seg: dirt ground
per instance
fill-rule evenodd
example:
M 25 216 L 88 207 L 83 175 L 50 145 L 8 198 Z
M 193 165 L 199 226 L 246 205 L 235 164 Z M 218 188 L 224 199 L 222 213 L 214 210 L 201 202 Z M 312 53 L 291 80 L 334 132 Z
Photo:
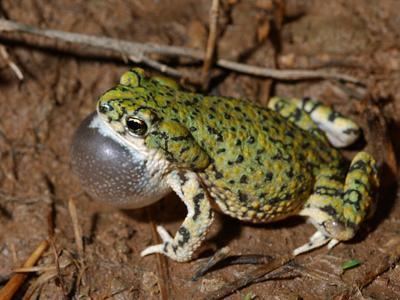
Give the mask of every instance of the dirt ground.
M 21 69 L 25 79 L 19 81 L 2 55 L 0 67 L 0 287 L 8 281 L 14 268 L 19 267 L 42 240 L 51 237 L 51 246 L 38 263 L 41 272 L 32 274 L 20 289 L 15 299 L 201 299 L 235 279 L 244 277 L 257 267 L 250 265 L 229 266 L 212 271 L 195 282 L 190 279 L 204 260 L 182 263 L 159 259 L 155 255 L 143 258 L 139 256 L 140 251 L 155 241 L 154 224 L 161 224 L 174 233 L 185 216 L 185 206 L 173 195 L 146 209 L 123 211 L 98 204 L 83 192 L 76 177 L 71 173 L 69 149 L 73 132 L 86 115 L 93 111 L 98 95 L 115 84 L 128 65 L 120 58 L 90 52 L 87 48 L 14 33 L 1 33 L 0 42 L 5 45 L 11 60 Z M 301 256 L 270 280 L 251 285 L 232 294 L 226 299 L 400 299 L 400 202 L 397 184 L 395 153 L 399 154 L 400 96 L 400 0 L 369 1 L 355 0 L 320 1 L 316 0 L 259 0 L 255 1 L 222 0 L 219 20 L 218 57 L 254 65 L 282 69 L 320 69 L 354 76 L 364 83 L 365 87 L 334 80 L 277 80 L 240 74 L 229 70 L 213 69 L 209 93 L 253 99 L 265 105 L 271 95 L 318 97 L 358 121 L 364 128 L 365 142 L 344 151 L 348 158 L 365 145 L 375 154 L 381 166 L 383 182 L 375 216 L 361 230 L 354 240 L 339 245 L 329 252 L 324 248 Z M 2 0 L 0 4 L 0 13 L 8 19 L 40 27 L 130 40 L 205 49 L 208 34 L 210 1 L 182 0 L 74 1 Z M 229 245 L 232 255 L 263 254 L 276 258 L 289 253 L 296 247 L 305 243 L 314 231 L 313 226 L 298 218 L 260 226 L 246 224 L 219 214 L 205 244 L 208 248 L 201 257 L 211 256 L 214 250 Z M 83 236 L 84 252 L 76 244 L 68 201 L 74 199 Z M 179 59 L 163 59 L 164 63 L 197 75 L 202 64 L 191 64 Z M 341 264 L 352 259 L 360 260 L 361 266 L 343 272 Z

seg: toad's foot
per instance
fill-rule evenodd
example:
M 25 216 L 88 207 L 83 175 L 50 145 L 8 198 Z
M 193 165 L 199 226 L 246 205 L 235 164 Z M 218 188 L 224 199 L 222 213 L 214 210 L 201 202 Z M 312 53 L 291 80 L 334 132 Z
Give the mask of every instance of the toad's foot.
M 320 247 L 326 244 L 328 244 L 326 248 L 331 249 L 339 243 L 339 240 L 337 240 L 325 235 L 321 232 L 320 231 L 316 231 L 311 237 L 308 243 L 307 243 L 302 246 L 297 248 L 293 251 L 293 255 L 296 256 L 303 253 L 307 252 Z
M 161 238 L 163 243 L 162 244 L 154 245 L 148 247 L 143 250 L 140 254 L 142 257 L 150 254 L 159 253 L 163 253 L 163 249 L 164 245 L 165 245 L 172 242 L 173 240 L 172 236 L 171 236 L 163 226 L 157 226 L 157 231 Z

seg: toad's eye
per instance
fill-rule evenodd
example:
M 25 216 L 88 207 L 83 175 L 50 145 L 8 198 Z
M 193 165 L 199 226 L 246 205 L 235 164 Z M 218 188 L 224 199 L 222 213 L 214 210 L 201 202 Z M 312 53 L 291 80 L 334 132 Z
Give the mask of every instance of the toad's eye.
M 147 127 L 146 123 L 142 120 L 134 117 L 128 117 L 126 120 L 126 126 L 131 134 L 135 135 L 136 136 L 144 136 L 147 132 L 148 127 Z

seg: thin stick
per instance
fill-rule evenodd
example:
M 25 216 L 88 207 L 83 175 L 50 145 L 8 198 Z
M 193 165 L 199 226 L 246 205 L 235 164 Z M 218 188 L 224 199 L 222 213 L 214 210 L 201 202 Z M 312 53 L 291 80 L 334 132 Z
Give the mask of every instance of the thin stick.
M 219 0 L 213 0 L 212 2 L 210 11 L 209 32 L 208 40 L 204 60 L 202 71 L 202 80 L 203 88 L 205 91 L 208 87 L 209 81 L 209 74 L 212 63 L 214 58 L 217 38 L 218 34 L 218 27 L 219 5 Z
M 121 55 L 132 56 L 136 57 L 142 54 L 148 54 L 153 53 L 179 57 L 187 57 L 198 61 L 202 61 L 205 54 L 201 51 L 183 47 L 161 45 L 152 43 L 140 43 L 104 37 L 98 37 L 94 36 L 47 29 L 42 30 L 35 27 L 24 24 L 6 20 L 0 18 L 0 31 L 8 31 L 28 33 L 82 45 L 86 45 L 103 49 L 111 50 Z M 248 65 L 223 59 L 218 59 L 215 63 L 217 66 L 240 73 L 284 80 L 327 79 L 332 79 L 345 81 L 361 85 L 366 85 L 361 81 L 354 77 L 340 73 L 328 72 L 320 70 L 279 70 Z
M 70 198 L 68 203 L 68 207 L 73 227 L 75 239 L 75 241 L 80 258 L 81 260 L 83 257 L 84 253 L 84 249 L 82 236 L 82 232 L 78 219 L 76 207 L 73 199 L 71 198 Z
M 28 275 L 29 274 L 23 273 L 25 274 L 20 273 L 14 274 L 4 287 L 0 291 L 0 300 L 10 300 L 24 282 Z M 43 240 L 25 262 L 23 265 L 23 268 L 33 267 L 42 255 L 48 248 L 49 244 L 47 240 Z
M 223 68 L 236 71 L 240 73 L 244 73 L 264 77 L 266 77 L 283 80 L 293 80 L 316 79 L 320 78 L 327 79 L 332 79 L 345 81 L 356 84 L 363 85 L 365 84 L 355 77 L 339 73 L 330 72 L 319 70 L 293 70 L 273 69 L 254 66 L 244 64 L 230 61 L 223 59 L 217 60 L 217 65 Z
M 225 285 L 221 288 L 206 295 L 203 299 L 206 300 L 213 300 L 222 299 L 230 295 L 236 291 L 241 289 L 265 276 L 275 270 L 281 267 L 290 262 L 293 258 L 293 256 L 289 255 L 287 256 L 283 256 L 265 265 L 259 267 L 245 276 Z
M 181 72 L 177 70 L 166 65 L 156 61 L 149 58 L 145 55 L 135 56 L 131 55 L 130 54 L 129 59 L 136 63 L 143 63 L 151 67 L 156 70 L 160 71 L 162 73 L 175 77 L 185 77 L 185 75 Z
M 130 54 L 135 55 L 139 53 L 155 53 L 167 55 L 193 57 L 202 60 L 202 52 L 200 51 L 182 47 L 168 46 L 150 43 L 140 43 L 127 41 L 105 37 L 98 37 L 90 35 L 74 33 L 56 30 L 44 29 L 40 29 L 36 27 L 0 18 L 0 31 L 14 31 L 28 33 L 36 35 L 43 36 L 53 39 L 56 39 L 77 44 L 86 45 L 104 49 L 112 50 L 116 52 L 128 55 Z
M 76 245 L 78 251 L 79 257 L 79 265 L 78 284 L 77 288 L 79 289 L 80 286 L 82 282 L 85 283 L 86 268 L 85 259 L 84 247 L 81 227 L 79 223 L 76 207 L 75 203 L 72 197 L 69 200 L 68 205 L 70 216 L 72 221 L 75 239 Z

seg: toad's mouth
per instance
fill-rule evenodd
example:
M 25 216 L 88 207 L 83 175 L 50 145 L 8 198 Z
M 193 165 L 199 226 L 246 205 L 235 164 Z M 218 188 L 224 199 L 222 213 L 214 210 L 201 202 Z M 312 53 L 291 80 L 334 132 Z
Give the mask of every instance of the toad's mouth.
M 95 111 L 84 120 L 76 131 L 72 140 L 71 153 L 72 168 L 80 180 L 83 188 L 86 192 L 97 200 L 123 208 L 137 208 L 149 205 L 157 201 L 170 192 L 170 188 L 161 179 L 162 174 L 161 170 L 157 170 L 153 164 L 149 163 L 149 159 L 139 151 L 120 141 L 108 126 L 109 126 Z

